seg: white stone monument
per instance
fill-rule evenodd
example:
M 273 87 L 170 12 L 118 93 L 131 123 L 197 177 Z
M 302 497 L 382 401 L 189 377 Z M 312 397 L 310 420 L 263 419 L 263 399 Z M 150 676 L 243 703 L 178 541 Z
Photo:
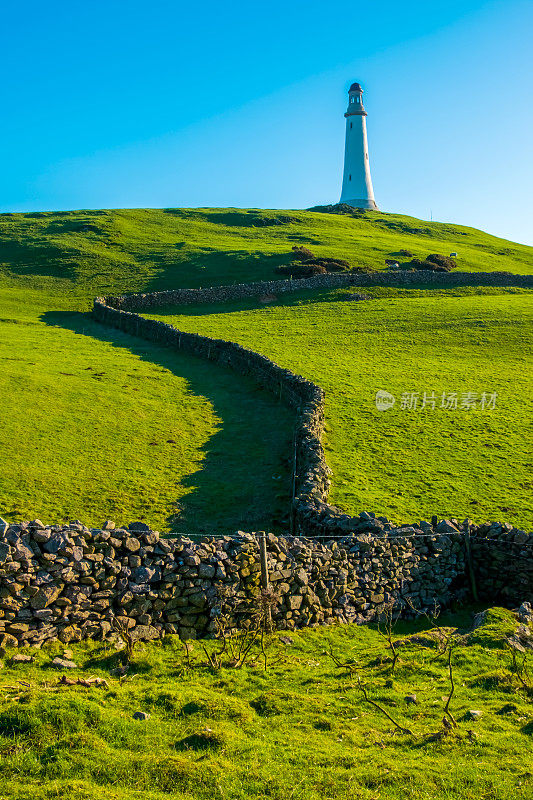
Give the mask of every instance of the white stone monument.
M 363 106 L 362 99 L 363 89 L 359 83 L 354 83 L 350 86 L 348 110 L 345 114 L 346 122 L 345 156 L 343 181 L 340 202 L 356 208 L 378 210 L 375 202 L 370 172 L 366 124 L 366 118 L 367 114 Z

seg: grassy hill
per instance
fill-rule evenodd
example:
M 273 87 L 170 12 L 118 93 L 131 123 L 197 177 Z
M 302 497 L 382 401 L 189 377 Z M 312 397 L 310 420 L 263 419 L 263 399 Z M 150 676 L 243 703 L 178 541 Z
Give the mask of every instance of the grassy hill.
M 0 275 L 23 286 L 37 288 L 71 298 L 91 297 L 99 293 L 146 291 L 178 287 L 196 287 L 271 278 L 276 266 L 286 262 L 293 245 L 305 245 L 320 255 L 344 258 L 353 266 L 383 270 L 384 259 L 405 248 L 419 258 L 431 253 L 457 251 L 459 268 L 468 271 L 506 270 L 522 274 L 533 272 L 533 248 L 503 240 L 474 229 L 378 212 L 365 212 L 356 218 L 316 212 L 221 209 L 145 209 L 136 210 L 52 212 L 0 215 Z
M 468 229 L 371 212 L 356 219 L 304 212 L 219 210 L 73 212 L 0 216 L 0 392 L 2 397 L 0 515 L 12 519 L 78 517 L 93 525 L 110 516 L 122 522 L 145 519 L 165 530 L 224 532 L 277 527 L 287 502 L 292 415 L 274 399 L 232 373 L 96 324 L 86 313 L 95 294 L 217 284 L 271 277 L 296 243 L 349 260 L 352 265 L 382 268 L 384 258 L 403 248 L 416 255 L 457 250 L 461 269 L 532 272 L 533 250 Z M 393 632 L 401 655 L 393 675 L 385 638 L 374 626 L 306 630 L 269 642 L 267 671 L 258 650 L 243 668 L 212 669 L 199 642 L 189 654 L 175 637 L 136 647 L 127 675 L 121 677 L 122 654 L 110 643 L 84 642 L 66 653 L 59 643 L 31 652 L 33 663 L 12 663 L 7 651 L 0 678 L 0 796 L 12 799 L 199 800 L 323 800 L 420 800 L 527 800 L 533 791 L 527 755 L 533 728 L 530 677 L 513 665 L 504 639 L 517 625 L 510 612 L 495 608 L 453 650 L 455 691 L 449 708 L 459 725 L 447 734 L 442 719 L 450 687 L 446 659 L 436 657 L 437 632 L 408 639 L 429 625 L 401 622 Z M 504 289 L 427 291 L 421 287 L 407 291 L 367 289 L 368 300 L 354 303 L 347 290 L 296 295 L 260 308 L 256 304 L 159 310 L 159 316 L 187 328 L 243 341 L 321 383 L 327 389 L 327 457 L 335 472 L 332 499 L 354 510 L 366 506 L 400 517 L 439 511 L 531 521 L 526 450 L 530 395 L 525 358 L 531 347 L 531 292 Z M 372 404 L 376 387 L 393 391 L 497 391 L 495 411 L 392 411 L 380 415 Z M 80 665 L 67 674 L 74 686 L 63 683 L 50 661 L 58 653 Z M 440 623 L 471 631 L 473 609 L 463 609 Z M 400 733 L 394 722 L 364 697 L 356 677 L 361 674 L 369 697 L 411 733 Z M 337 669 L 330 653 L 355 669 Z M 137 710 L 151 715 L 144 722 L 132 718 Z M 82 682 L 96 675 L 106 683 Z M 208 654 L 220 645 L 205 642 Z M 469 709 L 483 712 L 472 720 Z
M 533 249 L 489 236 L 488 233 L 371 211 L 356 218 L 303 211 L 259 211 L 230 209 L 80 211 L 0 215 L 0 391 L 3 399 L 3 425 L 0 430 L 3 469 L 0 483 L 0 515 L 12 520 L 36 515 L 48 520 L 78 517 L 96 523 L 107 517 L 148 519 L 162 529 L 234 531 L 235 528 L 275 528 L 287 503 L 287 465 L 284 460 L 291 435 L 291 415 L 246 381 L 116 332 L 106 331 L 84 314 L 95 294 L 212 285 L 274 277 L 274 267 L 287 261 L 292 245 L 310 246 L 317 254 L 345 258 L 354 266 L 384 268 L 384 259 L 404 248 L 419 256 L 457 251 L 461 270 L 509 270 L 521 274 L 533 271 Z M 427 473 L 427 465 L 405 444 L 417 429 L 399 427 L 393 438 L 379 421 L 370 420 L 367 401 L 370 398 L 367 376 L 377 367 L 383 342 L 376 333 L 383 328 L 382 317 L 397 313 L 397 323 L 391 316 L 389 344 L 396 342 L 396 385 L 403 369 L 411 370 L 410 326 L 416 322 L 419 306 L 385 298 L 367 308 L 372 310 L 353 342 L 357 348 L 337 353 L 336 336 L 346 337 L 360 323 L 347 304 L 322 305 L 324 298 L 293 312 L 280 308 L 247 322 L 258 324 L 253 344 L 328 387 L 328 459 L 335 470 L 334 499 L 359 510 L 361 505 L 409 514 L 428 487 L 411 478 L 401 500 L 398 479 L 404 452 L 412 461 L 409 471 Z M 501 450 L 479 450 L 477 437 L 460 439 L 456 450 L 438 438 L 435 446 L 443 448 L 437 471 L 429 469 L 430 490 L 448 460 L 448 471 L 454 474 L 457 450 L 463 450 L 461 469 L 467 469 L 469 443 L 484 475 L 488 451 L 498 466 L 479 488 L 467 486 L 470 500 L 493 492 L 502 474 L 501 492 L 511 489 L 511 506 L 506 501 L 474 509 L 454 491 L 443 507 L 528 520 L 522 497 L 527 488 L 523 475 L 523 419 L 515 400 L 525 373 L 518 352 L 528 344 L 524 332 L 527 294 L 498 292 L 480 305 L 471 298 L 469 309 L 480 308 L 481 318 L 475 323 L 488 328 L 483 371 L 475 377 L 475 391 L 510 382 L 504 414 L 513 414 L 511 432 Z M 450 313 L 463 319 L 458 328 L 447 330 L 445 306 L 437 299 L 438 337 L 429 335 L 430 325 L 417 337 L 429 382 L 440 360 L 439 340 L 455 341 L 451 368 L 463 360 L 463 374 L 478 363 L 468 319 L 457 300 L 450 306 Z M 232 313 L 215 323 L 219 334 L 226 337 L 245 335 L 242 318 Z M 285 353 L 273 345 L 284 325 L 293 328 L 294 338 Z M 356 414 L 352 387 L 368 384 L 361 414 Z M 392 466 L 384 484 L 374 480 L 378 465 L 385 455 Z M 273 413 L 281 421 L 271 441 L 261 435 Z M 188 328 L 200 331 L 212 324 L 207 316 L 191 317 Z M 262 320 L 267 319 L 273 335 L 270 351 Z M 491 362 L 500 370 L 496 381 L 487 375 Z M 380 437 L 368 433 L 368 423 L 381 427 Z M 342 377 L 342 397 L 333 390 L 333 382 Z M 515 465 L 516 486 L 509 483 L 511 465 Z M 364 363 L 365 374 L 358 373 L 356 365 Z M 361 469 L 373 480 L 361 480 Z

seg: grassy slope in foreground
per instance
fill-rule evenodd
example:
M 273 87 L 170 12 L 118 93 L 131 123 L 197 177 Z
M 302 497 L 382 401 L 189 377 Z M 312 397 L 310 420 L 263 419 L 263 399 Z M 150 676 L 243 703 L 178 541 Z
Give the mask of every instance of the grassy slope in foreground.
M 270 509 L 285 506 L 285 495 L 278 479 L 290 432 L 290 414 L 275 410 L 278 422 L 268 443 L 257 434 L 266 430 L 273 412 L 270 399 L 230 374 L 169 353 L 97 325 L 78 312 L 89 310 L 94 295 L 224 283 L 271 278 L 276 265 L 285 261 L 293 244 L 305 244 L 319 253 L 347 258 L 352 264 L 382 269 L 384 258 L 404 247 L 417 255 L 458 250 L 460 268 L 533 272 L 533 249 L 507 242 L 472 229 L 421 221 L 397 215 L 369 213 L 358 219 L 299 211 L 193 210 L 150 210 L 86 211 L 0 215 L 0 389 L 3 405 L 0 439 L 3 467 L 0 483 L 0 515 L 15 519 L 38 516 L 48 520 L 79 517 L 98 525 L 107 515 L 120 519 L 145 518 L 164 529 L 180 503 L 188 530 L 233 530 L 237 527 L 272 527 Z M 90 367 L 104 375 L 92 377 Z
M 162 800 L 171 796 L 174 800 L 323 800 L 509 800 L 529 800 L 533 786 L 529 760 L 533 720 L 528 692 L 513 673 L 504 638 L 516 625 L 509 611 L 493 609 L 464 645 L 454 649 L 453 666 L 456 689 L 449 708 L 459 724 L 456 731 L 441 739 L 443 709 L 449 690 L 446 659 L 436 657 L 429 635 L 403 648 L 393 676 L 384 637 L 371 627 L 341 627 L 292 633 L 287 646 L 273 638 L 270 667 L 264 672 L 261 657 L 254 666 L 212 672 L 199 645 L 192 650 L 193 669 L 186 668 L 183 645 L 172 636 L 136 649 L 127 679 L 119 681 L 114 671 L 121 658 L 111 645 L 91 642 L 72 646 L 74 660 L 81 668 L 69 671 L 68 678 L 99 676 L 108 681 L 108 687 L 57 687 L 61 673 L 49 666 L 54 656 L 63 652 L 59 644 L 34 651 L 35 665 L 5 665 L 0 678 L 3 702 L 0 714 L 0 795 L 11 800 L 95 800 Z M 400 734 L 381 712 L 364 702 L 355 678 L 336 668 L 327 653 L 330 648 L 342 661 L 357 659 L 370 696 L 414 735 Z M 471 614 L 440 619 L 441 625 L 471 625 Z M 417 629 L 412 623 L 398 625 L 395 638 Z M 150 718 L 142 722 L 132 719 L 135 711 L 149 712 Z M 481 710 L 481 719 L 468 721 L 468 709 Z M 220 642 L 205 642 L 208 651 L 219 649 Z M 415 693 L 417 704 L 408 704 L 404 698 Z
M 316 382 L 326 390 L 327 458 L 333 470 L 331 501 L 355 513 L 365 508 L 401 521 L 439 516 L 484 519 L 505 519 L 529 530 L 533 524 L 530 439 L 531 409 L 531 376 L 527 360 L 532 348 L 533 314 L 532 293 L 518 290 L 408 291 L 369 289 L 370 300 L 344 303 L 350 292 L 342 291 L 288 297 L 260 309 L 250 303 L 219 306 L 213 309 L 205 306 L 160 309 L 157 317 L 180 328 L 239 342 Z M 465 392 L 497 394 L 495 410 L 465 410 L 460 407 Z M 436 399 L 436 408 L 401 409 L 402 393 L 419 393 L 419 406 L 425 392 Z M 373 400 L 378 389 L 390 391 L 397 399 L 394 409 L 379 413 Z M 458 410 L 447 410 L 440 407 L 442 393 L 458 392 Z

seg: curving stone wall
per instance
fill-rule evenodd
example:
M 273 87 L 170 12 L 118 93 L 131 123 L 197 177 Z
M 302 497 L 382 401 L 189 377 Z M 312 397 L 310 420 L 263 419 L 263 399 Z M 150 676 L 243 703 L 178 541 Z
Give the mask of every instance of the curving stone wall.
M 330 477 L 321 443 L 324 421 L 324 392 L 320 387 L 241 345 L 180 331 L 168 324 L 143 318 L 124 307 L 149 307 L 178 301 L 174 292 L 119 298 L 96 298 L 93 315 L 101 322 L 161 344 L 175 347 L 248 375 L 296 410 L 296 489 L 292 507 L 294 529 L 309 538 L 266 536 L 269 578 L 279 601 L 273 617 L 278 628 L 296 628 L 309 625 L 370 621 L 381 616 L 389 603 L 409 614 L 409 600 L 419 609 L 465 600 L 474 591 L 482 599 L 514 605 L 533 600 L 533 535 L 501 523 L 476 526 L 452 520 L 421 522 L 399 528 L 385 518 L 363 512 L 354 518 L 327 504 Z M 77 521 L 65 526 L 45 526 L 39 521 L 11 525 L 0 519 L 0 647 L 31 645 L 38 647 L 50 640 L 72 641 L 112 636 L 115 618 L 130 630 L 134 639 L 153 639 L 171 632 L 190 639 L 212 633 L 220 606 L 220 589 L 228 594 L 235 624 L 239 620 L 241 600 L 258 590 L 260 569 L 257 536 L 240 532 L 234 537 L 206 538 L 196 543 L 185 537 L 163 537 L 140 522 L 121 529 L 109 522 L 94 530 Z M 321 281 L 347 276 L 321 276 L 292 283 L 292 289 L 313 288 Z M 246 287 L 252 293 L 279 290 L 279 281 Z M 202 291 L 231 292 L 235 287 Z M 188 298 L 187 289 L 177 295 Z M 440 273 L 439 280 L 450 276 Z
M 330 509 L 326 504 L 330 483 L 330 471 L 326 463 L 321 438 L 324 426 L 324 391 L 317 385 L 279 366 L 269 359 L 241 345 L 200 335 L 180 331 L 166 323 L 147 319 L 138 314 L 114 307 L 114 298 L 97 298 L 94 302 L 93 315 L 103 323 L 160 344 L 175 347 L 180 350 L 230 368 L 241 374 L 253 378 L 259 385 L 272 392 L 288 405 L 296 410 L 295 441 L 296 447 L 296 488 L 292 512 L 295 526 L 300 533 L 315 532 L 335 533 L 332 527 L 324 528 L 322 516 Z M 350 529 L 342 526 L 346 521 L 341 521 L 337 531 L 344 532 Z M 331 508 L 331 521 L 339 515 Z
M 170 304 L 206 303 L 227 301 L 266 294 L 348 285 L 408 285 L 423 282 L 441 286 L 472 285 L 533 286 L 533 276 L 522 276 L 509 273 L 441 273 L 440 272 L 401 271 L 389 272 L 328 274 L 292 281 L 284 280 L 208 288 L 200 290 L 185 289 L 114 297 L 95 298 L 93 314 L 99 321 L 158 343 L 171 346 L 229 367 L 242 374 L 247 375 L 296 410 L 295 441 L 295 488 L 291 510 L 291 531 L 306 536 L 342 536 L 357 529 L 357 519 L 328 504 L 330 475 L 321 441 L 324 428 L 325 395 L 321 387 L 279 366 L 269 359 L 235 343 L 180 331 L 166 323 L 146 319 L 132 310 L 145 310 Z

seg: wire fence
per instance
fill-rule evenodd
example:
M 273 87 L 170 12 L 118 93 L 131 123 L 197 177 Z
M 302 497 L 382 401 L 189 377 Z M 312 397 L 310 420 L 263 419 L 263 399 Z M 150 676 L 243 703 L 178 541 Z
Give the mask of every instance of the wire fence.
M 405 533 L 388 535 L 389 531 L 374 536 L 375 541 L 391 541 L 403 539 L 428 539 L 447 538 L 466 535 L 463 531 L 457 531 L 457 533 L 447 533 L 415 534 Z M 310 536 L 297 535 L 293 538 L 303 539 L 311 541 L 319 540 L 336 541 L 341 541 L 352 538 L 354 539 L 362 535 L 374 535 L 373 531 L 358 531 L 344 534 L 318 535 L 308 535 Z M 503 539 L 476 536 L 471 534 L 471 542 L 486 541 L 493 543 L 501 543 L 507 545 L 511 545 L 533 547 L 533 543 L 520 543 L 513 541 L 507 541 Z M 282 534 L 280 538 L 284 538 Z

